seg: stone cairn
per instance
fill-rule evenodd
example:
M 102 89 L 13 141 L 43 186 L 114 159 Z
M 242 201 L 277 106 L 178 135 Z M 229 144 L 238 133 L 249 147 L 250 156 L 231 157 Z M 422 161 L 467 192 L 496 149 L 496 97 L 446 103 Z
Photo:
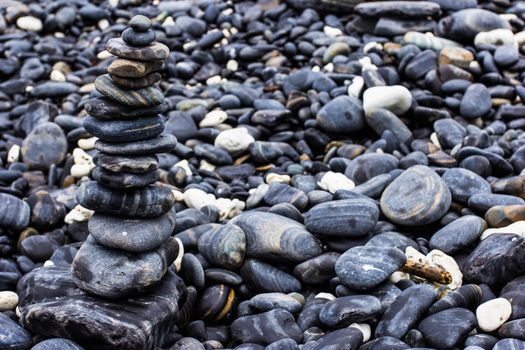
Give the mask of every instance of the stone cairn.
M 156 153 L 169 152 L 175 148 L 176 140 L 175 136 L 162 134 L 165 125 L 160 115 L 168 109 L 162 91 L 154 84 L 162 78 L 158 72 L 169 53 L 168 47 L 156 41 L 151 21 L 146 17 L 139 15 L 131 19 L 129 28 L 123 31 L 122 37 L 109 40 L 105 49 L 117 57 L 108 68 L 108 73 L 95 79 L 95 88 L 104 96 L 87 101 L 85 108 L 89 115 L 84 122 L 85 129 L 98 138 L 95 147 L 99 152 L 94 157 L 95 167 L 91 176 L 97 181 L 83 182 L 77 193 L 78 204 L 95 211 L 88 224 L 90 234 L 79 251 L 72 265 L 73 278 L 78 287 L 86 292 L 107 298 L 119 298 L 148 291 L 160 281 L 177 256 L 179 249 L 177 241 L 171 237 L 175 223 L 175 213 L 172 209 L 175 199 L 170 189 L 157 184 L 159 163 Z

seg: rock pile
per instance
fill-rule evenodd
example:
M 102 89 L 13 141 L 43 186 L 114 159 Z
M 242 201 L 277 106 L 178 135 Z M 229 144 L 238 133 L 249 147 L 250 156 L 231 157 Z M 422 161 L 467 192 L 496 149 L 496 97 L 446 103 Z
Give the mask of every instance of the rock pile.
M 130 19 L 130 27 L 123 31 L 122 37 L 109 40 L 106 50 L 118 57 L 108 68 L 108 74 L 95 79 L 95 87 L 104 96 L 87 101 L 86 110 L 91 115 L 84 120 L 84 128 L 99 140 L 94 145 L 99 152 L 95 155 L 92 176 L 96 181 L 83 183 L 76 195 L 80 205 L 95 212 L 89 221 L 89 237 L 72 262 L 73 277 L 79 288 L 102 297 L 117 298 L 148 290 L 160 281 L 178 254 L 179 245 L 171 236 L 175 225 L 174 196 L 170 189 L 154 184 L 159 178 L 157 153 L 172 151 L 176 145 L 175 136 L 162 134 L 165 125 L 159 114 L 166 110 L 163 93 L 155 84 L 161 79 L 158 71 L 169 54 L 169 49 L 164 45 L 155 41 L 155 34 L 147 17 L 138 15 Z

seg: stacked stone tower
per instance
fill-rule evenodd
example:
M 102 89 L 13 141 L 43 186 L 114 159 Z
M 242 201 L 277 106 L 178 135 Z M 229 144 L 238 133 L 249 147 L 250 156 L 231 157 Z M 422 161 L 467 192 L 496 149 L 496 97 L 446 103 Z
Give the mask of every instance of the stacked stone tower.
M 122 38 L 109 39 L 106 47 L 109 52 L 117 57 L 108 68 L 108 74 L 97 77 L 94 87 L 104 96 L 87 101 L 85 108 L 89 115 L 84 122 L 85 129 L 98 138 L 95 147 L 99 152 L 93 157 L 96 167 L 92 173 L 93 181 L 83 183 L 77 193 L 77 201 L 83 206 L 95 211 L 88 224 L 90 234 L 78 253 L 72 265 L 73 278 L 78 287 L 89 293 L 108 298 L 118 298 L 147 291 L 161 280 L 178 253 L 178 244 L 171 236 L 175 225 L 174 196 L 170 190 L 157 184 L 159 163 L 156 154 L 173 150 L 176 144 L 175 136 L 163 134 L 164 124 L 160 114 L 167 110 L 162 91 L 154 84 L 162 78 L 158 72 L 169 53 L 168 47 L 156 41 L 151 21 L 141 15 L 131 18 L 130 25 L 122 34 Z

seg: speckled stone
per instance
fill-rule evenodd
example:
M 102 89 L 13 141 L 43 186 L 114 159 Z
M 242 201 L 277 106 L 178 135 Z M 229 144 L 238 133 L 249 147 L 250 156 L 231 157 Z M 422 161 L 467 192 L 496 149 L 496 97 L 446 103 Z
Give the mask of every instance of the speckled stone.
M 142 78 L 150 74 L 150 73 L 158 71 L 162 67 L 163 61 L 137 61 L 125 59 L 117 59 L 108 66 L 108 73 L 112 76 L 116 76 L 126 78 Z
M 152 107 L 161 104 L 164 99 L 164 95 L 160 89 L 157 86 L 153 85 L 140 89 L 132 90 L 124 89 L 117 84 L 106 74 L 98 77 L 95 81 L 95 88 L 103 95 L 125 106 L 143 108 Z

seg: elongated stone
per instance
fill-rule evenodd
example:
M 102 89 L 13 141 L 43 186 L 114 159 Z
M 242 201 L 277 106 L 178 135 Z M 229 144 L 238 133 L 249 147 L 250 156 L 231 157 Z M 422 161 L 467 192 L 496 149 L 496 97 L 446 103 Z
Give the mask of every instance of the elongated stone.
M 83 124 L 85 129 L 94 136 L 98 137 L 100 140 L 113 143 L 126 142 L 130 142 L 149 139 L 153 138 L 161 134 L 164 129 L 164 123 L 161 117 L 157 115 L 158 116 L 139 118 L 128 120 L 117 120 L 105 121 L 89 116 L 85 118 Z
M 485 214 L 485 219 L 490 226 L 496 228 L 507 226 L 515 222 L 525 220 L 525 205 L 510 205 L 508 206 L 495 206 L 488 210 Z
M 320 312 L 319 318 L 322 323 L 332 328 L 340 328 L 358 322 L 364 322 L 374 317 L 381 309 L 381 303 L 377 297 L 366 295 L 353 295 L 351 296 L 341 297 L 330 301 L 324 305 Z
M 377 17 L 393 16 L 414 18 L 432 16 L 436 15 L 440 13 L 440 6 L 434 2 L 426 1 L 410 2 L 412 1 L 375 1 L 370 3 L 361 3 L 356 6 L 354 10 L 357 13 L 364 16 Z
M 119 57 L 128 59 L 141 61 L 162 60 L 166 59 L 169 55 L 169 48 L 165 45 L 159 42 L 155 42 L 147 46 L 138 48 L 138 47 L 129 46 L 120 38 L 115 38 L 108 40 L 106 47 L 107 51 Z
M 109 75 L 106 74 L 98 77 L 95 81 L 95 88 L 103 95 L 117 102 L 126 106 L 143 108 L 152 107 L 160 104 L 164 101 L 164 96 L 162 92 L 158 87 L 154 85 L 143 88 L 142 89 L 132 90 L 123 89 L 111 79 Z
M 25 228 L 29 225 L 30 218 L 30 214 L 31 210 L 28 204 L 20 199 L 10 194 L 0 193 L 0 227 L 5 228 L 9 230 L 21 230 Z
M 115 215 L 145 217 L 155 217 L 163 214 L 170 210 L 175 201 L 173 193 L 165 187 L 151 186 L 135 190 L 123 191 L 120 192 L 108 189 L 93 181 L 82 183 L 77 191 L 76 196 L 77 200 L 83 207 L 103 213 Z
M 93 214 L 88 223 L 89 232 L 98 243 L 107 247 L 119 249 L 130 252 L 143 252 L 160 247 L 171 235 L 175 226 L 175 211 L 173 210 L 158 217 L 147 219 L 143 218 L 139 219 L 128 218 L 98 213 Z
M 442 228 L 433 235 L 429 243 L 431 248 L 440 250 L 447 254 L 451 254 L 455 253 L 461 249 L 467 247 L 476 241 L 487 226 L 483 219 L 477 216 L 471 215 L 467 215 L 462 217 L 461 217 Z
M 110 64 L 108 68 L 108 73 L 119 77 L 128 78 L 142 78 L 151 73 L 159 70 L 162 66 L 163 62 L 161 61 L 137 61 L 125 59 L 117 59 Z
M 230 223 L 235 224 L 243 230 L 246 236 L 247 250 L 247 256 L 263 259 L 267 261 L 294 262 L 298 263 L 322 254 L 320 243 L 311 233 L 307 231 L 303 225 L 285 217 L 275 214 L 260 212 L 246 212 L 234 218 Z
M 161 134 L 154 139 L 143 140 L 132 142 L 120 143 L 116 144 L 99 140 L 95 144 L 95 148 L 100 151 L 109 154 L 126 156 L 145 155 L 149 155 L 157 153 L 163 153 L 172 151 L 176 148 L 177 140 L 172 134 Z
M 198 245 L 199 252 L 211 263 L 215 266 L 221 267 L 232 270 L 239 268 L 243 263 L 246 250 L 246 241 L 244 232 L 237 225 L 223 225 L 215 229 L 213 229 L 206 232 L 199 238 Z
M 112 80 L 119 85 L 125 88 L 134 89 L 140 89 L 154 84 L 160 81 L 162 77 L 160 73 L 154 72 L 140 78 L 128 78 L 120 77 L 115 75 L 109 74 Z
M 155 155 L 149 156 L 141 156 L 131 157 L 117 156 L 106 154 L 99 152 L 93 158 L 94 163 L 98 166 L 106 170 L 117 173 L 121 172 L 138 174 L 150 172 L 158 169 L 159 167 L 158 159 Z
M 111 298 L 118 298 L 137 293 L 148 291 L 160 281 L 177 256 L 179 245 L 174 238 L 167 241 L 156 250 L 140 253 L 128 253 L 99 245 L 91 235 L 79 250 L 72 264 L 72 277 L 79 288 L 102 297 Z
M 418 328 L 423 335 L 425 340 L 428 345 L 438 349 L 451 349 L 457 344 L 471 331 L 477 326 L 476 316 L 470 310 L 462 308 L 452 308 L 438 312 L 427 317 L 419 324 Z M 442 334 L 447 334 L 446 338 Z
M 129 173 L 114 173 L 99 167 L 95 167 L 91 174 L 92 178 L 102 185 L 117 190 L 126 189 L 141 188 L 155 183 L 159 178 L 159 171 L 153 171 L 146 173 L 139 174 Z
M 106 97 L 97 97 L 86 101 L 84 107 L 87 113 L 99 119 L 113 120 L 114 119 L 131 119 L 141 117 L 152 116 L 166 112 L 168 108 L 167 101 L 155 106 L 147 108 L 133 108 L 122 105 Z

